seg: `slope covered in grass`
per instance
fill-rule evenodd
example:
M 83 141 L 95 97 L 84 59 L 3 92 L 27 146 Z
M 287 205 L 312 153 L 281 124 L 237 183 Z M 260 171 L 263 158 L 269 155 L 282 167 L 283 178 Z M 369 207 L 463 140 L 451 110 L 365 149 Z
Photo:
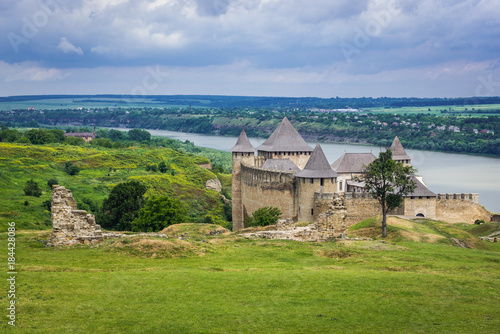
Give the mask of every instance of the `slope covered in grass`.
M 387 236 L 384 240 L 391 241 L 413 241 L 431 243 L 439 243 L 449 245 L 460 243 L 463 247 L 474 248 L 479 247 L 482 245 L 476 237 L 470 233 L 466 231 L 466 227 L 462 224 L 451 224 L 439 221 L 424 219 L 416 219 L 408 220 L 394 216 L 389 216 L 387 220 Z M 348 235 L 352 237 L 365 237 L 378 239 L 382 239 L 382 218 L 379 216 L 375 216 L 354 225 L 348 229 Z
M 85 200 L 98 206 L 116 184 L 132 179 L 140 180 L 148 186 L 147 197 L 158 195 L 167 195 L 177 197 L 186 203 L 190 209 L 189 213 L 191 222 L 201 222 L 207 219 L 224 224 L 224 202 L 219 194 L 205 189 L 205 181 L 219 177 L 214 173 L 197 165 L 209 163 L 207 158 L 187 154 L 168 148 L 135 147 L 116 149 L 86 146 L 82 147 L 58 144 L 37 146 L 21 144 L 0 143 L 0 188 L 2 192 L 0 199 L 0 231 L 5 231 L 7 222 L 14 221 L 19 229 L 44 229 L 50 227 L 50 213 L 42 205 L 44 201 L 50 200 L 51 190 L 47 184 L 48 179 L 55 178 L 62 185 L 71 190 L 80 208 L 88 210 Z M 43 191 L 42 197 L 25 196 L 23 189 L 26 182 L 32 178 L 39 184 Z M 164 161 L 169 168 L 167 173 L 146 171 L 147 164 L 157 164 Z M 82 170 L 76 175 L 71 176 L 64 172 L 64 163 L 70 161 Z M 227 177 L 221 177 L 222 181 L 227 181 Z

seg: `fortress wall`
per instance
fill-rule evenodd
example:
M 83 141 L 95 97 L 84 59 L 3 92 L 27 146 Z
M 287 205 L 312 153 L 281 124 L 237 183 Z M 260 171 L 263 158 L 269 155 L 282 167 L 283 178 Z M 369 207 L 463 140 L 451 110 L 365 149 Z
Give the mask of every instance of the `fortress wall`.
M 371 196 L 370 194 L 366 193 L 345 193 L 345 206 L 347 210 L 346 222 L 347 228 L 357 223 L 373 216 L 381 214 L 381 207 L 378 201 Z
M 425 198 L 411 197 L 412 198 L 406 197 L 404 200 L 404 211 L 402 214 L 407 216 L 413 216 L 422 215 L 426 218 L 435 219 L 436 217 L 436 201 L 437 201 L 436 197 Z M 396 214 L 400 214 L 402 213 L 398 213 Z
M 346 226 L 349 227 L 372 216 L 381 214 L 381 209 L 380 205 L 376 199 L 372 198 L 372 196 L 366 193 L 325 193 L 321 194 L 316 192 L 315 197 L 315 216 L 325 214 L 331 207 L 335 201 L 335 199 L 339 197 L 343 198 L 343 201 L 346 212 L 345 221 Z
M 436 219 L 445 221 L 451 223 L 473 223 L 477 220 L 483 220 L 487 222 L 491 221 L 492 214 L 483 207 L 479 205 L 479 198 L 478 194 L 438 194 L 436 209 Z
M 241 195 L 243 206 L 243 219 L 251 215 L 256 210 L 263 207 L 278 207 L 282 212 L 282 219 L 286 218 L 297 219 L 296 206 L 296 191 L 294 181 L 294 174 L 292 173 L 264 170 L 258 168 L 242 165 L 241 168 Z

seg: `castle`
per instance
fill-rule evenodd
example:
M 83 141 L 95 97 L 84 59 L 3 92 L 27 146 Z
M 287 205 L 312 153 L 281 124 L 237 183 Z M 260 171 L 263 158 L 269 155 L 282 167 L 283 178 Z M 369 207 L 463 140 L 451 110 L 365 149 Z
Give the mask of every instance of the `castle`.
M 314 149 L 310 147 L 286 117 L 285 117 L 268 139 L 256 149 L 251 144 L 243 129 L 235 145 L 232 149 L 232 213 L 234 230 L 239 230 L 245 227 L 244 220 L 256 210 L 263 207 L 278 207 L 282 213 L 282 217 L 301 222 L 317 222 L 319 217 L 323 218 L 331 213 L 340 201 L 345 211 L 343 215 L 347 227 L 381 212 L 379 203 L 364 191 L 363 172 L 364 167 L 377 158 L 372 153 L 346 153 L 330 165 L 320 145 L 316 145 Z M 403 205 L 390 213 L 399 215 L 424 217 L 453 223 L 460 222 L 472 223 L 478 220 L 490 221 L 492 214 L 478 204 L 478 194 L 435 194 L 426 187 L 421 177 L 413 177 L 417 186 L 413 193 L 405 197 Z M 407 154 L 397 136 L 389 149 L 393 152 L 393 159 L 406 165 L 411 165 L 411 158 Z

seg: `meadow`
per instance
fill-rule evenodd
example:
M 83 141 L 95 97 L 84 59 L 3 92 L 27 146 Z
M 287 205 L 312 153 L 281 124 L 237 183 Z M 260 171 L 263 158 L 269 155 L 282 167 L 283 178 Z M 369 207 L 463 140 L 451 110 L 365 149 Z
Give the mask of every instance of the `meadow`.
M 344 241 L 318 243 L 248 238 L 227 232 L 210 236 L 210 231 L 221 230 L 215 225 L 188 224 L 171 226 L 164 231 L 169 237 L 132 237 L 106 240 L 97 246 L 51 248 L 45 246 L 49 231 L 21 231 L 16 235 L 17 283 L 16 333 L 322 333 L 497 333 L 500 325 L 500 248 L 498 244 L 477 241 L 474 248 L 460 248 L 445 242 L 418 242 L 410 240 L 434 233 L 448 240 L 452 229 L 463 236 L 474 237 L 460 227 L 450 225 L 446 233 L 426 222 L 427 229 L 420 231 L 401 222 L 392 227 L 388 240 Z M 351 236 L 375 225 L 373 221 L 364 223 L 350 231 Z M 7 249 L 6 232 L 0 235 L 0 249 Z M 10 329 L 5 316 L 0 329 L 5 333 Z M 7 304 L 7 296 L 4 292 L 0 296 L 2 306 Z

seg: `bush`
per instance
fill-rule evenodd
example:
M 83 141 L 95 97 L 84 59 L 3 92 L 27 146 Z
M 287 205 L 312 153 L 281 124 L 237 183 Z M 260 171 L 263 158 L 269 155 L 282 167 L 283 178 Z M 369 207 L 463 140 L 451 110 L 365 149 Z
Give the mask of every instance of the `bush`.
M 71 137 L 73 136 L 65 138 L 64 143 L 69 145 L 78 146 L 83 146 L 85 145 L 85 141 L 83 138 L 79 137 Z
M 168 169 L 164 161 L 162 161 L 158 166 L 158 170 L 162 173 L 166 173 Z
M 58 184 L 58 180 L 54 178 L 52 178 L 47 181 L 47 185 L 48 185 L 51 190 L 53 186 L 53 185 L 57 185 Z
M 79 173 L 80 172 L 80 168 L 72 164 L 74 163 L 70 162 L 67 162 L 66 161 L 64 170 L 67 174 L 71 175 L 75 175 Z
M 132 231 L 154 232 L 158 232 L 171 225 L 175 224 L 186 223 L 188 211 L 182 202 L 177 199 L 166 196 L 162 196 L 162 197 L 150 199 L 145 204 L 139 211 L 139 217 L 132 222 Z
M 42 191 L 39 186 L 38 183 L 32 179 L 27 181 L 25 186 L 24 188 L 24 192 L 26 196 L 30 196 L 39 197 L 42 195 Z
M 147 164 L 146 167 L 146 171 L 150 171 L 155 172 L 157 171 L 157 167 L 156 164 Z
M 254 211 L 253 216 L 245 218 L 245 226 L 247 227 L 262 226 L 266 226 L 275 224 L 280 217 L 282 213 L 278 208 L 274 207 L 264 207 Z
M 52 201 L 50 199 L 43 201 L 41 206 L 46 209 L 46 210 L 50 212 L 51 211 L 51 207 Z

